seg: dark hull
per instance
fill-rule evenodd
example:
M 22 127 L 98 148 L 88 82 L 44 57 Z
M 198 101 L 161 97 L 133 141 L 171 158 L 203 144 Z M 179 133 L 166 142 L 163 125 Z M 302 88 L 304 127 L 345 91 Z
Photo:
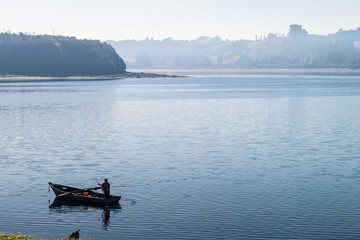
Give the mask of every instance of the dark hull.
M 78 189 L 78 188 L 71 187 L 58 184 L 49 183 L 50 186 L 53 190 L 56 196 L 59 197 L 69 200 L 74 201 L 92 204 L 97 205 L 109 205 L 118 204 L 121 198 L 121 196 L 110 195 L 108 198 L 105 198 L 104 194 L 91 191 L 91 190 Z M 88 191 L 88 195 L 86 196 L 82 193 L 86 191 L 87 193 Z M 58 196 L 61 195 L 63 196 Z
M 93 204 L 88 202 L 76 201 L 68 199 L 61 197 L 55 197 L 55 198 L 51 204 L 50 203 L 49 208 L 55 209 L 57 208 L 61 208 L 65 206 L 71 208 L 82 207 L 87 206 L 85 207 L 90 207 L 104 209 L 121 209 L 121 205 L 119 203 L 115 203 L 107 205 L 101 204 Z

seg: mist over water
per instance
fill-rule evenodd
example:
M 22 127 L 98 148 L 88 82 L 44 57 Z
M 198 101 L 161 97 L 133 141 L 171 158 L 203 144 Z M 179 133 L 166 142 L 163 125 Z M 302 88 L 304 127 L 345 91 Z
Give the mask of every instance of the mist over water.
M 175 40 L 171 38 L 161 40 L 148 39 L 137 41 L 132 40 L 108 41 L 124 59 L 128 68 L 144 68 L 149 70 L 156 69 L 210 69 L 214 70 L 227 69 L 235 70 L 246 69 L 304 69 L 308 70 L 318 68 L 323 70 L 327 68 L 331 68 L 338 69 L 342 68 L 355 70 L 360 68 L 360 28 L 353 30 L 346 30 L 340 29 L 335 33 L 325 35 L 309 34 L 307 30 L 302 27 L 302 25 L 291 24 L 287 34 L 270 33 L 265 36 L 257 36 L 255 40 L 246 40 L 242 39 L 234 40 L 223 39 L 218 36 L 212 38 L 210 37 L 202 36 L 194 40 Z
M 0 232 L 36 234 L 39 238 L 68 237 L 71 232 L 81 228 L 80 236 L 85 238 L 106 239 L 283 239 L 357 239 L 360 235 L 358 227 L 360 212 L 358 207 L 360 172 L 358 144 L 360 140 L 360 77 L 264 76 L 195 76 L 187 79 L 130 79 L 107 81 L 0 83 L 0 180 L 3 184 L 0 190 Z M 91 187 L 106 177 L 110 180 L 112 193 L 122 195 L 121 207 L 112 209 L 107 213 L 101 208 L 79 205 L 59 204 L 49 208 L 55 197 L 52 191 L 48 192 L 48 181 L 78 187 Z

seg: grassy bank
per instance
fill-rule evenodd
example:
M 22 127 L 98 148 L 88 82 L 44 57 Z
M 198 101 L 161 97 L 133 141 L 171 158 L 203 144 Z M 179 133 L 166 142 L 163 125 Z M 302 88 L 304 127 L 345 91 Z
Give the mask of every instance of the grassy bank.
M 28 240 L 32 239 L 32 237 L 20 234 L 14 235 L 16 234 L 10 234 L 0 233 L 0 240 Z
M 35 239 L 31 236 L 29 236 L 21 234 L 10 234 L 0 233 L 0 240 L 31 240 Z M 61 240 L 69 240 L 69 238 L 61 238 L 63 239 L 58 239 Z M 86 240 L 84 239 L 79 239 L 82 240 Z
M 151 73 L 137 72 L 125 72 L 127 73 L 123 73 L 114 75 L 105 75 L 83 76 L 74 76 L 62 77 L 40 76 L 33 76 L 11 75 L 4 75 L 0 76 L 0 82 L 3 81 L 3 82 L 16 81 L 62 81 L 60 80 L 69 81 L 73 80 L 77 81 L 86 80 L 84 81 L 95 80 L 111 80 L 129 78 L 174 78 L 183 77 L 183 76 L 164 74 Z

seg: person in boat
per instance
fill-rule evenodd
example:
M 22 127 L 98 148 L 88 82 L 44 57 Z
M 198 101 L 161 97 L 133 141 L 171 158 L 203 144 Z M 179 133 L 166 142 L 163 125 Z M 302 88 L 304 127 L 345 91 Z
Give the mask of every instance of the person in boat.
M 109 183 L 107 178 L 105 178 L 104 181 L 104 183 L 100 184 L 101 183 L 97 184 L 100 185 L 103 191 L 106 198 L 110 196 L 110 183 Z

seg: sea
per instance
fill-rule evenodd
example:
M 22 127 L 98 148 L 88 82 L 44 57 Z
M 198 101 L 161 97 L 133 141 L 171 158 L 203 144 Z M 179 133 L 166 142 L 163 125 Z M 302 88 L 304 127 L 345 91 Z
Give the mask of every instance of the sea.
M 161 78 L 123 79 L 103 81 L 64 81 L 0 82 L 0 232 L 29 234 L 38 239 L 67 238 L 73 231 L 80 230 L 80 238 L 104 240 L 121 239 L 360 239 L 360 76 L 193 75 L 185 78 Z M 55 196 L 47 183 L 51 182 L 81 188 L 94 187 L 108 177 L 111 187 L 111 193 L 122 196 L 119 207 L 107 208 L 65 203 L 54 204 Z

